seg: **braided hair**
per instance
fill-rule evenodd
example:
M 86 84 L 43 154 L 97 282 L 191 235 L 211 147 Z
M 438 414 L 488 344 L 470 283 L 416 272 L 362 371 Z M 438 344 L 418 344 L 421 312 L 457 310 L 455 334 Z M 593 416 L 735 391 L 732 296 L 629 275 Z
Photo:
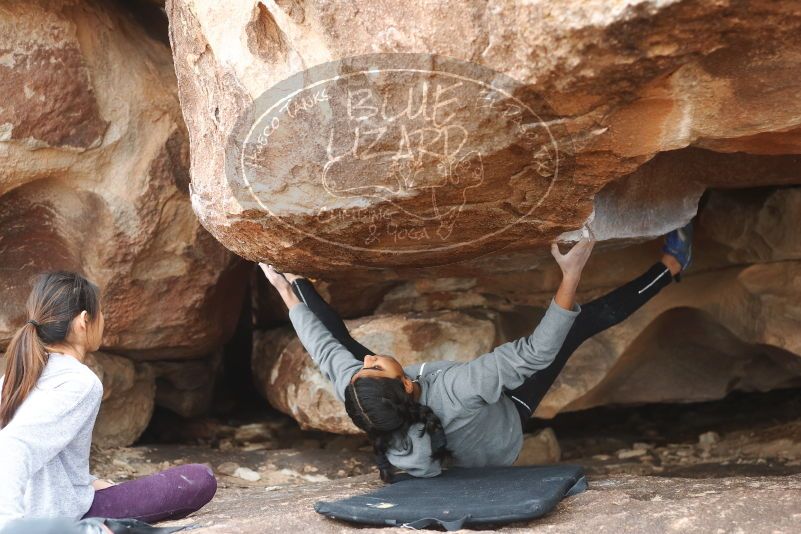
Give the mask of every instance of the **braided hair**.
M 411 425 L 418 423 L 424 424 L 419 437 L 429 433 L 432 446 L 432 460 L 442 461 L 453 455 L 447 448 L 447 443 L 442 423 L 430 408 L 417 402 L 406 392 L 400 379 L 377 377 L 363 377 L 348 386 L 345 391 L 345 403 L 346 411 L 357 427 L 365 431 L 372 442 L 381 479 L 390 484 L 393 478 L 393 468 L 388 459 L 386 453 L 394 435 L 405 436 Z

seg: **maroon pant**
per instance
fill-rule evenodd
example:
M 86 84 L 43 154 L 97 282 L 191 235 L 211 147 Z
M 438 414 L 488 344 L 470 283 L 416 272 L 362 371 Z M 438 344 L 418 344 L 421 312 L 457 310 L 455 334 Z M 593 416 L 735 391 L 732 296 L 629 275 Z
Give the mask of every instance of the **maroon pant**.
M 132 518 L 147 522 L 153 522 L 171 519 L 180 519 L 198 510 L 210 501 L 216 492 L 217 482 L 212 472 L 208 467 L 198 464 L 189 464 L 172 468 L 156 474 L 116 485 L 96 492 L 92 505 L 84 517 L 95 517 L 119 519 Z

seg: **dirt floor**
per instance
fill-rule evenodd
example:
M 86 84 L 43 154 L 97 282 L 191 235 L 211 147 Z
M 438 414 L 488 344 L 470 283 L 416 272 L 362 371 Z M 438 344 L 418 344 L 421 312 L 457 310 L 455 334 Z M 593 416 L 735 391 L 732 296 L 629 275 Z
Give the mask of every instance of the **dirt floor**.
M 715 403 L 598 410 L 562 416 L 552 421 L 532 421 L 530 432 L 552 427 L 560 444 L 562 462 L 583 465 L 590 481 L 589 491 L 563 501 L 554 512 L 536 521 L 499 527 L 499 532 L 744 532 L 801 532 L 801 390 L 739 396 Z M 200 512 L 176 523 L 199 533 L 290 532 L 355 532 L 351 526 L 319 516 L 313 510 L 313 502 L 345 496 L 379 486 L 369 445 L 360 437 L 342 437 L 300 431 L 291 420 L 273 415 L 253 415 L 238 421 L 214 419 L 183 421 L 161 414 L 147 435 L 152 443 L 124 449 L 94 451 L 93 460 L 97 475 L 120 481 L 141 476 L 175 465 L 190 462 L 208 463 L 218 475 L 219 489 L 214 501 Z M 384 529 L 359 528 L 370 532 Z

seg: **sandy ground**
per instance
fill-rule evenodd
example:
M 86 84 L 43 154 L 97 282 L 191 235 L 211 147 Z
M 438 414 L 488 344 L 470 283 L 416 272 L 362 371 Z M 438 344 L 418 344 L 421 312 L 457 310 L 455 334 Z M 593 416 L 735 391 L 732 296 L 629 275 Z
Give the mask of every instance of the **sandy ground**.
M 590 481 L 589 491 L 564 500 L 551 514 L 531 522 L 497 527 L 498 532 L 615 533 L 688 532 L 801 533 L 801 397 L 791 394 L 777 397 L 749 398 L 722 406 L 653 410 L 645 409 L 612 414 L 609 420 L 604 414 L 558 422 L 555 427 L 562 451 L 562 462 L 583 465 Z M 208 506 L 187 519 L 167 524 L 186 525 L 190 531 L 199 533 L 298 532 L 332 533 L 393 530 L 356 527 L 318 515 L 312 508 L 316 501 L 338 498 L 380 487 L 369 446 L 363 439 L 302 432 L 289 421 L 280 418 L 242 424 L 225 424 L 209 420 L 196 422 L 170 437 L 197 444 L 162 444 L 94 452 L 93 458 L 95 473 L 120 481 L 141 476 L 175 465 L 191 462 L 205 463 L 214 468 L 219 480 L 218 494 Z M 771 417 L 755 417 L 771 407 Z

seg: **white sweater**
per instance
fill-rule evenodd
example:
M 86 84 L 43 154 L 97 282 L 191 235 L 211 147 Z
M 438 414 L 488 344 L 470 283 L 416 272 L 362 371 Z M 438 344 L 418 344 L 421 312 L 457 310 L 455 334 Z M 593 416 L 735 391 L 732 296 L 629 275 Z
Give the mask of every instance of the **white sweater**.
M 103 394 L 102 383 L 90 369 L 71 356 L 53 353 L 35 387 L 19 408 L 9 424 L 0 430 L 0 530 L 7 521 L 22 517 L 67 517 L 79 519 L 88 511 L 94 498 L 93 477 L 89 472 L 89 460 L 92 432 Z

